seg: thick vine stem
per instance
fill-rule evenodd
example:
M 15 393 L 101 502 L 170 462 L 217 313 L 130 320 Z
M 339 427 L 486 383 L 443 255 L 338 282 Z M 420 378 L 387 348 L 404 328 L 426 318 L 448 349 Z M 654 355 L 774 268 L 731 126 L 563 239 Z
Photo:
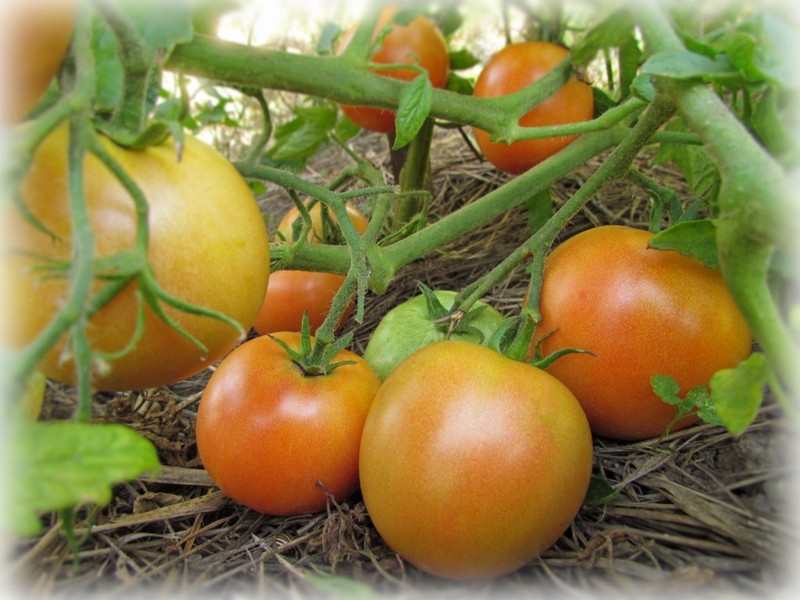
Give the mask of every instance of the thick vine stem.
M 700 81 L 684 82 L 661 80 L 656 84 L 672 97 L 690 128 L 699 134 L 720 172 L 722 180 L 717 227 L 717 243 L 721 271 L 734 297 L 753 330 L 755 336 L 781 383 L 796 400 L 800 395 L 800 352 L 769 288 L 768 278 L 772 256 L 777 250 L 792 254 L 796 250 L 792 220 L 798 208 L 791 205 L 787 177 L 780 165 L 764 150 L 712 89 Z M 637 6 L 637 17 L 648 47 L 654 52 L 683 49 L 683 44 L 669 25 L 669 21 L 661 9 L 652 2 Z
M 176 46 L 164 68 L 191 75 L 237 85 L 255 86 L 300 93 L 328 99 L 345 104 L 365 105 L 396 109 L 402 90 L 408 83 L 368 71 L 366 60 L 356 60 L 357 55 L 317 56 L 290 53 L 229 42 L 198 35 L 190 42 Z M 460 94 L 444 89 L 433 89 L 431 116 L 445 121 L 474 126 L 489 132 L 494 138 L 505 141 L 602 131 L 611 125 L 610 120 L 625 117 L 628 113 L 641 108 L 639 101 L 631 101 L 594 120 L 576 124 L 538 128 L 519 126 L 515 117 L 522 115 L 557 90 L 567 79 L 572 70 L 568 57 L 547 75 L 524 89 L 509 95 L 492 98 L 484 98 Z

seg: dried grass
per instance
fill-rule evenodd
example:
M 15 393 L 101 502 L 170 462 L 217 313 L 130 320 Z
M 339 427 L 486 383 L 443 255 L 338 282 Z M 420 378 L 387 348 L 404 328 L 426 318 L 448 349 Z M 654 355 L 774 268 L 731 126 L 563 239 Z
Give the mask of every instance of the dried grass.
M 774 405 L 768 399 L 751 428 L 737 439 L 718 427 L 701 424 L 676 433 L 661 442 L 619 443 L 596 439 L 595 473 L 606 478 L 620 494 L 606 505 L 584 508 L 561 539 L 534 563 L 513 574 L 490 582 L 459 584 L 436 581 L 406 563 L 381 541 L 357 495 L 340 504 L 330 501 L 326 512 L 289 518 L 260 515 L 226 499 L 209 480 L 197 456 L 193 430 L 197 402 L 211 371 L 207 371 L 170 387 L 134 393 L 97 395 L 96 420 L 126 423 L 154 441 L 165 467 L 157 476 L 117 486 L 111 505 L 95 512 L 96 523 L 75 568 L 56 517 L 48 515 L 42 536 L 16 542 L 11 567 L 31 596 L 64 597 L 153 595 L 174 598 L 212 596 L 347 597 L 366 594 L 364 586 L 400 597 L 527 596 L 556 595 L 571 597 L 671 595 L 714 591 L 733 598 L 770 595 L 785 585 L 787 551 L 796 545 L 795 533 L 788 526 L 789 506 L 784 491 L 793 477 L 785 452 L 791 436 Z M 368 294 L 365 322 L 356 326 L 355 350 L 362 350 L 377 321 L 390 307 L 416 294 L 418 280 L 436 288 L 457 289 L 487 271 L 527 236 L 525 211 L 516 209 L 442 251 L 405 267 L 385 295 Z M 431 207 L 431 219 L 482 196 L 506 179 L 477 161 L 454 132 L 438 135 L 433 154 L 435 200 Z M 573 220 L 566 234 L 600 223 L 641 223 L 646 200 L 642 193 L 623 183 L 610 186 Z M 491 292 L 487 300 L 508 315 L 519 306 L 527 281 L 522 268 Z M 49 383 L 44 418 L 69 417 L 74 402 L 72 389 Z M 580 187 L 593 168 L 588 164 L 553 187 L 557 203 Z M 325 152 L 310 174 L 322 182 L 341 166 L 341 156 Z M 383 139 L 363 136 L 359 150 L 388 167 Z M 263 200 L 264 211 L 279 216 L 289 201 L 284 192 L 273 190 Z M 682 180 L 667 169 L 647 167 L 648 173 L 685 194 Z

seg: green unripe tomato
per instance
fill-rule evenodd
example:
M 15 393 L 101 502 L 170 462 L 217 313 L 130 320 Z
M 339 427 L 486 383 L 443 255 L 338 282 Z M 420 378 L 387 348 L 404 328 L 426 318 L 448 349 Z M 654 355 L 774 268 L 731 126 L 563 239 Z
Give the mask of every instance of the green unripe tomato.
M 447 335 L 430 316 L 425 296 L 421 294 L 412 298 L 390 310 L 379 323 L 372 335 L 365 350 L 363 357 L 373 368 L 382 380 L 390 374 L 398 364 L 417 350 L 430 344 L 447 339 Z M 486 345 L 494 333 L 505 319 L 497 310 L 484 302 L 476 301 L 471 310 L 481 309 L 479 313 L 469 322 L 470 328 L 463 332 L 455 331 L 450 335 L 450 339 L 462 340 Z M 443 307 L 449 310 L 453 305 L 457 293 L 453 291 L 439 290 L 433 292 Z

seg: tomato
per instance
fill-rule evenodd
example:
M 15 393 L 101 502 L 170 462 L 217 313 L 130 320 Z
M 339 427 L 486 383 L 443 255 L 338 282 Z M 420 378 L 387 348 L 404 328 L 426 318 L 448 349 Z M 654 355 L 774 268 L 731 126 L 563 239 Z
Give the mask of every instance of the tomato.
M 441 341 L 447 338 L 447 333 L 438 328 L 431 318 L 424 295 L 419 295 L 394 307 L 381 320 L 371 336 L 364 353 L 364 359 L 369 362 L 381 379 L 385 379 L 398 364 L 415 351 L 434 342 Z M 477 301 L 472 310 L 480 309 L 480 313 L 468 324 L 479 331 L 453 332 L 449 338 L 486 344 L 503 322 L 503 316 L 495 309 L 484 302 Z M 450 309 L 453 305 L 457 292 L 437 289 L 434 293 L 444 308 Z M 483 335 L 482 340 L 478 332 Z
M 461 340 L 448 340 L 430 344 L 411 355 L 392 372 L 380 387 L 366 420 L 361 440 L 360 459 L 361 488 L 366 508 L 380 535 L 398 554 L 421 569 L 438 576 L 459 579 L 489 578 L 513 571 L 534 559 L 560 537 L 580 510 L 590 479 L 593 453 L 591 433 L 584 414 L 572 393 L 558 380 L 538 368 L 508 358 L 484 346 Z
M 428 72 L 429 79 L 434 87 L 443 88 L 447 83 L 449 71 L 449 54 L 446 42 L 441 32 L 431 20 L 423 16 L 418 16 L 406 25 L 394 24 L 389 33 L 385 35 L 378 51 L 371 56 L 370 62 L 384 64 L 417 64 Z M 393 133 L 395 129 L 395 112 L 391 110 L 362 106 L 341 105 L 342 110 L 348 118 L 361 127 L 371 131 L 386 133 Z M 419 75 L 418 71 L 411 69 L 373 70 L 377 74 L 410 82 Z M 396 6 L 388 6 L 381 11 L 373 37 L 373 41 L 398 11 Z M 340 53 L 346 48 L 353 34 L 352 30 L 344 35 L 339 46 Z
M 53 3 L 42 0 L 31 2 L 13 2 L 6 15 L 2 56 L 11 59 L 7 67 L 2 70 L 6 79 L 3 83 L 3 101 L 2 122 L 9 123 L 20 120 L 31 111 L 44 93 L 57 73 L 65 57 L 73 34 L 76 9 L 74 0 Z
M 326 505 L 326 496 L 322 487 L 340 501 L 358 490 L 358 454 L 363 424 L 380 382 L 367 363 L 348 350 L 339 352 L 332 361 L 356 361 L 339 367 L 325 375 L 308 376 L 293 362 L 286 350 L 269 336 L 261 336 L 247 341 L 224 358 L 210 379 L 200 401 L 196 422 L 196 436 L 199 454 L 210 476 L 225 494 L 248 507 L 267 514 L 286 516 L 322 510 Z M 274 335 L 294 349 L 300 348 L 300 334 L 284 332 Z
M 333 299 L 345 279 L 343 275 L 332 273 L 294 270 L 280 270 L 271 274 L 268 287 L 260 310 L 252 327 L 260 334 L 288 331 L 300 332 L 303 314 L 307 313 L 312 334 L 320 327 L 331 308 Z M 321 242 L 324 233 L 321 206 L 318 202 L 310 210 L 312 225 L 307 238 L 313 243 Z M 296 207 L 289 210 L 281 220 L 278 230 L 285 240 L 292 240 L 292 223 L 301 215 Z M 358 232 L 363 233 L 368 223 L 367 219 L 354 205 L 346 204 L 348 216 Z M 352 312 L 354 306 L 352 300 L 341 317 L 337 327 L 341 327 Z M 336 220 L 331 214 L 332 224 L 336 225 Z
M 179 163 L 173 141 L 141 151 L 126 150 L 103 138 L 99 141 L 141 188 L 150 204 L 150 233 L 149 258 L 156 279 L 165 292 L 185 302 L 222 312 L 240 323 L 246 332 L 251 326 L 262 302 L 269 272 L 269 249 L 266 228 L 256 201 L 246 182 L 221 154 L 189 135 Z M 70 283 L 67 278 L 44 278 L 32 268 L 48 259 L 65 261 L 71 259 L 72 235 L 67 178 L 68 129 L 63 125 L 50 134 L 38 149 L 20 192 L 28 208 L 58 239 L 36 229 L 9 205 L 5 213 L 8 234 L 4 243 L 4 267 L 10 279 L 9 314 L 15 315 L 8 328 L 14 346 L 26 345 L 45 328 L 69 295 Z M 133 351 L 99 369 L 93 382 L 98 390 L 132 390 L 172 383 L 198 372 L 234 348 L 240 335 L 231 325 L 209 317 L 180 311 L 162 304 L 166 313 L 209 348 L 206 353 L 159 318 L 147 305 L 144 312 L 145 332 Z M 136 218 L 133 202 L 116 178 L 91 154 L 84 162 L 84 193 L 95 238 L 95 256 L 104 257 L 133 247 Z M 112 353 L 125 349 L 134 335 L 138 311 L 138 285 L 133 282 L 93 317 L 87 329 L 91 345 L 97 352 Z M 51 379 L 74 383 L 74 362 L 65 354 L 63 338 L 46 356 L 40 368 Z M 103 286 L 96 280 L 94 291 Z
M 569 53 L 567 49 L 552 43 L 538 41 L 509 44 L 492 56 L 481 72 L 476 82 L 473 94 L 480 97 L 494 97 L 507 95 L 520 90 L 540 79 L 561 62 Z M 517 141 L 510 144 L 492 142 L 488 133 L 475 127 L 473 132 L 479 147 L 488 161 L 499 169 L 512 174 L 519 174 L 531 168 L 570 144 L 578 136 L 565 136 Z M 566 124 L 589 120 L 593 117 L 593 93 L 591 87 L 573 77 L 562 88 L 524 115 L 519 121 L 520 126 L 546 126 Z
M 547 370 L 569 387 L 583 406 L 595 434 L 623 440 L 639 440 L 661 435 L 675 416 L 675 408 L 661 400 L 651 389 L 650 378 L 657 374 L 674 377 L 684 394 L 694 386 L 705 385 L 717 370 L 734 367 L 750 354 L 752 335 L 719 272 L 677 252 L 647 248 L 653 234 L 625 226 L 602 226 L 582 232 L 556 247 L 546 260 L 540 307 L 543 316 L 533 342 L 554 331 L 541 345 L 545 354 L 567 346 L 590 351 L 594 354 L 570 354 L 555 361 Z M 692 424 L 693 418 L 680 421 L 672 430 Z
M 307 240 L 316 243 L 336 243 L 336 231 L 326 231 L 323 222 L 322 206 L 319 201 L 308 210 L 311 218 L 311 227 L 307 235 Z M 293 241 L 293 224 L 300 216 L 300 212 L 297 207 L 293 207 L 285 213 L 278 226 L 277 230 L 286 241 Z M 348 203 L 345 206 L 349 219 L 359 233 L 363 233 L 368 225 L 368 220 L 356 206 Z M 331 223 L 335 227 L 339 226 L 335 215 L 328 211 Z M 333 234 L 333 239 L 323 239 L 324 233 Z

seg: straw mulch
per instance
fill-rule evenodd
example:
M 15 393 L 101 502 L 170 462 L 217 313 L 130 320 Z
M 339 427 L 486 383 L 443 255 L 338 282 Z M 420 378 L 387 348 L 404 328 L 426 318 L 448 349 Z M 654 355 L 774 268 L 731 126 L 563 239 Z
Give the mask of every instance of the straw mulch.
M 595 473 L 607 479 L 620 494 L 605 505 L 584 508 L 562 538 L 540 558 L 518 572 L 491 582 L 457 583 L 438 581 L 419 572 L 381 542 L 358 495 L 338 504 L 330 500 L 327 512 L 282 519 L 253 512 L 223 497 L 202 469 L 194 442 L 194 422 L 198 401 L 211 370 L 169 387 L 124 394 L 99 394 L 96 403 L 96 420 L 126 423 L 148 437 L 158 447 L 164 468 L 157 476 L 117 486 L 111 505 L 95 512 L 95 525 L 82 547 L 76 567 L 55 516 L 45 516 L 46 529 L 39 538 L 15 542 L 10 567 L 27 595 L 52 597 L 133 596 L 146 593 L 173 598 L 205 596 L 354 597 L 376 590 L 401 597 L 526 596 L 633 596 L 698 593 L 710 590 L 745 597 L 770 595 L 786 586 L 788 552 L 796 545 L 786 493 L 793 480 L 787 453 L 792 433 L 769 398 L 749 431 L 736 439 L 717 426 L 697 425 L 657 442 L 619 443 L 596 439 Z M 356 325 L 354 348 L 361 352 L 372 329 L 389 308 L 416 294 L 418 280 L 436 288 L 458 289 L 487 271 L 527 236 L 525 211 L 518 208 L 438 253 L 403 268 L 391 288 L 383 295 L 368 294 L 365 321 Z M 478 161 L 453 131 L 439 134 L 434 145 L 432 219 L 481 196 L 503 182 L 505 177 Z M 564 235 L 601 223 L 643 223 L 647 199 L 641 192 L 622 182 L 607 187 L 571 224 Z M 527 282 L 521 268 L 486 298 L 503 313 L 511 314 L 518 308 Z M 44 418 L 67 418 L 74 401 L 70 388 L 49 384 Z M 555 185 L 556 204 L 571 195 L 591 173 L 590 164 Z M 389 165 L 383 139 L 362 134 L 358 149 L 383 166 Z M 340 155 L 326 151 L 307 176 L 323 181 L 343 163 Z M 264 211 L 280 216 L 289 202 L 282 190 L 271 190 L 263 200 Z M 649 174 L 685 193 L 681 179 L 664 167 L 648 167 Z

